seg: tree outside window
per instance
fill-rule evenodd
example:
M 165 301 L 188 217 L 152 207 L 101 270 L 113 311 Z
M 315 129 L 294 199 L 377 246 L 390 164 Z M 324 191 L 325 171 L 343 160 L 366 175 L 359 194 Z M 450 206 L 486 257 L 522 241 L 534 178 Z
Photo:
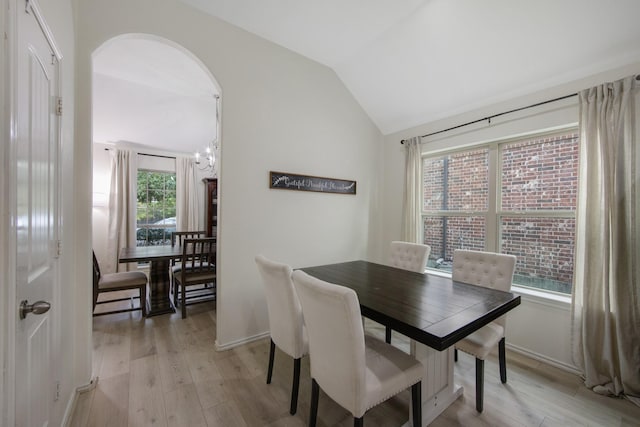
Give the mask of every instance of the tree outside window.
M 137 177 L 137 225 L 136 234 L 137 246 L 164 245 L 170 244 L 171 234 L 176 228 L 176 180 L 175 173 L 167 172 L 159 172 L 147 170 L 139 170 Z

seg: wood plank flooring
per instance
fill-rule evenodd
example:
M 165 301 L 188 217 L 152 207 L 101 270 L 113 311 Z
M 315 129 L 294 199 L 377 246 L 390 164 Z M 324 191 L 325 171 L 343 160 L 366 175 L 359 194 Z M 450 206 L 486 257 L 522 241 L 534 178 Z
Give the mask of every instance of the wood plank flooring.
M 100 378 L 95 388 L 79 395 L 70 426 L 155 426 L 294 427 L 307 425 L 310 393 L 309 364 L 308 357 L 303 357 L 298 412 L 294 417 L 288 414 L 293 366 L 293 360 L 277 349 L 272 384 L 265 384 L 269 341 L 265 339 L 223 352 L 215 351 L 216 312 L 213 303 L 189 307 L 188 319 L 181 319 L 179 313 L 142 319 L 140 312 L 94 317 L 93 354 L 94 373 Z M 464 387 L 464 394 L 430 425 L 435 426 L 640 426 L 640 408 L 626 400 L 599 396 L 586 389 L 577 376 L 507 351 L 508 384 L 500 384 L 497 361 L 494 357 L 485 363 L 485 388 L 484 413 L 475 412 L 475 365 L 472 356 L 461 353 L 455 368 L 456 381 Z M 406 391 L 367 412 L 364 419 L 367 426 L 400 426 L 408 421 L 410 392 Z M 318 426 L 352 426 L 351 415 L 321 392 Z M 370 333 L 383 337 L 384 329 L 367 320 L 366 327 Z M 408 350 L 408 342 L 394 333 L 394 345 Z

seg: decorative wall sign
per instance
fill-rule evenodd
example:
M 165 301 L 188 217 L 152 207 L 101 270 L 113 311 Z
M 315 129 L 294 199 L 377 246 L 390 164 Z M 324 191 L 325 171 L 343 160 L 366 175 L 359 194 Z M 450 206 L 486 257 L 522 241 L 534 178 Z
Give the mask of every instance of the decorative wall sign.
M 356 194 L 356 181 L 329 178 L 270 171 L 270 188 L 318 192 L 349 194 Z

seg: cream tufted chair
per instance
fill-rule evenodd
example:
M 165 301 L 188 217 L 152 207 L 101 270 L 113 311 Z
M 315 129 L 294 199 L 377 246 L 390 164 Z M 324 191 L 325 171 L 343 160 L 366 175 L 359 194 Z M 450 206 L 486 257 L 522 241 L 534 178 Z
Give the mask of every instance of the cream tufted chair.
M 300 376 L 301 357 L 308 354 L 308 343 L 302 317 L 302 309 L 291 278 L 292 269 L 287 265 L 274 262 L 259 254 L 254 258 L 264 284 L 267 303 L 271 340 L 267 379 L 267 384 L 271 383 L 275 351 L 275 345 L 294 359 L 294 372 L 291 397 L 290 414 L 294 415 L 297 410 L 297 404 Z
M 310 363 L 312 382 L 312 393 L 309 426 L 314 427 L 316 423 L 320 387 L 329 397 L 352 413 L 355 426 L 363 426 L 363 417 L 366 411 L 409 387 L 412 391 L 413 426 L 421 425 L 421 382 L 424 371 L 423 365 L 414 358 L 398 349 L 375 338 L 364 335 L 358 298 L 355 292 L 351 289 L 322 281 L 300 271 L 295 271 L 292 276 L 302 307 L 305 324 L 309 335 Z
M 515 269 L 516 257 L 512 255 L 500 254 L 487 252 L 464 250 L 455 250 L 453 261 L 452 279 L 456 281 L 506 291 L 510 290 Z M 505 335 L 505 316 L 502 316 L 455 344 L 457 360 L 457 349 L 473 355 L 476 359 L 476 410 L 481 413 L 483 409 L 483 391 L 484 361 L 496 344 L 499 344 L 499 361 L 501 382 L 506 384 Z
M 428 245 L 412 243 L 400 241 L 392 241 L 391 246 L 390 265 L 394 267 L 419 273 L 424 273 L 430 252 L 431 248 Z M 391 330 L 387 325 L 385 333 L 385 339 L 387 343 L 391 343 Z

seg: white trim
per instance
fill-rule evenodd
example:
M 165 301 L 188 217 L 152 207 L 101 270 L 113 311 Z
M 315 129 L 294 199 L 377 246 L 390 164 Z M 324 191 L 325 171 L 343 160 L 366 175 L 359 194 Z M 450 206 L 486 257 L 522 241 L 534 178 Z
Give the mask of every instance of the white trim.
M 76 408 L 79 395 L 83 393 L 92 391 L 97 385 L 99 379 L 96 375 L 88 384 L 81 386 L 77 387 L 75 391 L 71 396 L 68 403 L 60 426 L 66 427 L 71 425 L 70 422 L 71 422 Z
M 17 0 L 7 0 L 2 2 L 0 14 L 3 31 L 7 34 L 1 34 L 2 42 L 0 61 L 4 78 L 1 83 L 2 103 L 0 107 L 3 132 L 0 136 L 1 146 L 0 160 L 4 171 L 4 182 L 0 190 L 0 198 L 4 201 L 0 213 L 0 234 L 3 238 L 0 242 L 3 248 L 15 248 L 15 238 L 12 206 L 15 199 L 15 174 L 12 166 L 14 155 L 12 135 L 15 135 L 13 111 L 15 111 L 16 42 Z M 0 385 L 0 426 L 7 427 L 15 425 L 15 375 L 14 371 L 15 363 L 15 311 L 12 306 L 16 299 L 15 294 L 15 251 L 5 250 L 0 261 L 0 364 L 2 369 Z
M 506 347 L 510 350 L 523 355 L 527 357 L 557 368 L 570 373 L 580 376 L 582 374 L 577 367 L 548 357 L 539 353 L 533 352 L 527 349 L 511 344 L 506 340 Z
M 569 311 L 571 307 L 571 295 L 566 295 L 548 291 L 534 289 L 513 284 L 511 290 L 515 294 L 519 295 L 524 299 L 531 302 L 545 305 L 556 308 L 564 309 Z
M 216 351 L 224 351 L 229 350 L 233 348 L 259 340 L 270 336 L 270 331 L 267 331 L 260 334 L 254 335 L 253 336 L 230 342 L 222 345 L 221 345 L 216 338 L 215 345 Z

